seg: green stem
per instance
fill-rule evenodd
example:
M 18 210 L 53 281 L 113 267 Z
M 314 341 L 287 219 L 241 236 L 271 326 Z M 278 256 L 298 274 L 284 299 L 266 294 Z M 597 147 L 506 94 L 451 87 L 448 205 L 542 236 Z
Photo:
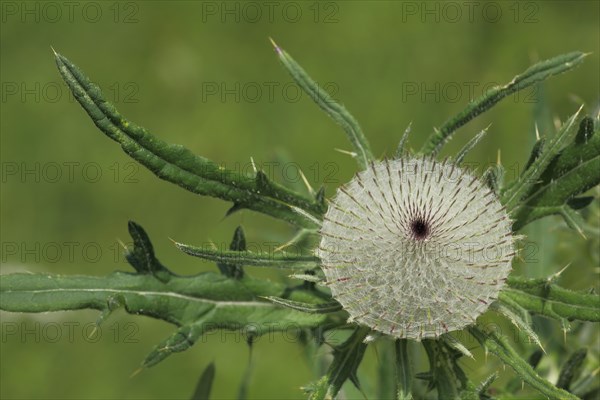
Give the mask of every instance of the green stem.
M 396 373 L 398 385 L 398 391 L 397 396 L 398 400 L 412 400 L 412 367 L 408 351 L 408 339 L 397 339 L 395 342 L 396 366 Z

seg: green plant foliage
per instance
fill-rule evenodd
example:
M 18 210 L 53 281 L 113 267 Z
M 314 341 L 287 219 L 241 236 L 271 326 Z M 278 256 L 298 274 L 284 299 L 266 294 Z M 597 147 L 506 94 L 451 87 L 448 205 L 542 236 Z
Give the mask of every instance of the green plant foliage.
M 215 375 L 216 369 L 214 363 L 210 363 L 203 372 L 199 379 L 195 390 L 191 398 L 193 400 L 204 400 L 209 399 Z
M 437 154 L 456 130 L 489 109 L 504 98 L 516 92 L 526 88 L 557 74 L 565 72 L 580 64 L 587 54 L 579 52 L 572 52 L 535 64 L 522 73 L 516 76 L 507 84 L 503 86 L 497 86 L 492 88 L 479 98 L 473 101 L 460 113 L 449 120 L 440 128 L 435 130 L 421 150 L 424 155 Z
M 562 369 L 556 384 L 557 387 L 563 389 L 568 390 L 570 386 L 573 379 L 582 365 L 586 357 L 587 353 L 587 349 L 583 348 L 576 351 L 572 355 L 565 363 Z
M 332 398 L 336 396 L 345 381 L 349 379 L 358 388 L 360 388 L 357 372 L 358 367 L 362 360 L 367 346 L 364 341 L 370 330 L 364 327 L 358 327 L 346 341 L 338 346 L 334 346 L 333 351 L 334 358 L 326 374 L 315 384 L 308 389 L 309 397 L 310 400 L 322 400 Z
M 571 394 L 566 391 L 556 387 L 546 380 L 538 375 L 531 365 L 524 360 L 507 342 L 506 339 L 492 332 L 485 332 L 473 325 L 469 331 L 479 342 L 483 346 L 489 351 L 494 354 L 514 370 L 523 381 L 530 385 L 544 395 L 552 399 L 577 399 L 577 397 Z
M 263 254 L 259 254 L 248 251 L 220 251 L 198 247 L 190 246 L 179 243 L 174 244 L 186 254 L 208 260 L 215 261 L 222 264 L 230 264 L 281 268 L 294 269 L 305 269 L 318 265 L 319 261 L 315 256 L 309 255 L 289 255 L 284 253 L 278 254 L 273 254 L 267 253 Z
M 395 341 L 396 370 L 398 386 L 398 392 L 397 396 L 399 400 L 412 400 L 412 383 L 413 369 L 408 351 L 408 339 L 399 339 Z
M 184 351 L 193 345 L 202 334 L 217 329 L 239 330 L 249 335 L 259 336 L 266 333 L 293 328 L 298 329 L 315 328 L 326 321 L 326 316 L 285 309 L 263 299 L 269 297 L 289 297 L 290 301 L 319 304 L 323 299 L 314 291 L 298 289 L 291 291 L 284 285 L 247 276 L 237 279 L 210 272 L 188 277 L 173 275 L 164 266 L 157 272 L 150 273 L 144 262 L 160 265 L 154 257 L 151 244 L 144 230 L 137 223 L 130 222 L 130 230 L 134 239 L 134 249 L 126 252 L 128 261 L 135 267 L 137 273 L 115 272 L 106 277 L 15 274 L 4 276 L 0 282 L 1 304 L 3 310 L 17 312 L 40 312 L 74 310 L 89 308 L 109 313 L 121 307 L 131 314 L 148 316 L 166 321 L 180 327 L 177 331 L 154 349 L 143 362 L 144 367 L 155 365 L 174 352 Z
M 187 350 L 204 334 L 213 330 L 235 330 L 244 333 L 251 350 L 254 338 L 272 331 L 294 329 L 300 332 L 305 348 L 331 345 L 333 358 L 325 373 L 304 389 L 311 400 L 335 398 L 349 379 L 362 393 L 358 371 L 368 346 L 375 341 L 387 349 L 379 379 L 381 397 L 393 393 L 398 399 L 431 398 L 434 389 L 438 399 L 492 399 L 492 392 L 513 399 L 519 389 L 514 383 L 522 381 L 548 399 L 572 399 L 599 393 L 585 364 L 586 349 L 577 350 L 564 362 L 555 386 L 535 370 L 543 355 L 546 332 L 533 330 L 532 315 L 544 316 L 565 329 L 572 322 L 587 324 L 600 322 L 600 297 L 592 291 L 575 291 L 557 285 L 559 274 L 538 280 L 512 275 L 490 309 L 504 316 L 540 348 L 527 360 L 501 335 L 484 329 L 476 322 L 466 330 L 483 347 L 515 371 L 516 379 L 502 390 L 493 386 L 501 371 L 493 373 L 476 386 L 462 364 L 463 357 L 474 359 L 472 349 L 450 334 L 420 342 L 429 360 L 429 370 L 416 373 L 409 340 L 393 340 L 353 321 L 332 296 L 324 280 L 320 260 L 309 247 L 304 254 L 286 253 L 283 246 L 272 252 L 249 252 L 243 227 L 236 228 L 228 251 L 176 243 L 176 247 L 186 254 L 215 262 L 219 272 L 206 272 L 191 276 L 179 276 L 158 261 L 149 237 L 139 224 L 128 222 L 134 247 L 125 249 L 125 257 L 135 272 L 114 272 L 104 277 L 75 275 L 19 274 L 4 275 L 0 283 L 0 310 L 25 313 L 88 309 L 100 310 L 99 325 L 117 309 L 166 321 L 176 326 L 176 331 L 156 346 L 142 362 L 142 367 L 152 367 L 173 353 Z M 297 229 L 296 234 L 287 244 L 304 243 L 308 237 L 318 235 L 327 204 L 323 187 L 308 198 L 270 180 L 263 171 L 257 170 L 251 176 L 235 173 L 178 145 L 168 144 L 122 116 L 82 71 L 62 55 L 54 53 L 59 72 L 82 107 L 102 132 L 119 144 L 126 153 L 160 178 L 200 195 L 215 197 L 233 203 L 228 214 L 246 208 L 287 222 Z M 487 169 L 483 178 L 513 218 L 513 233 L 541 217 L 558 213 L 583 236 L 585 230 L 579 213 L 595 199 L 585 193 L 600 184 L 600 129 L 597 117 L 579 118 L 579 111 L 571 116 L 552 137 L 539 137 L 521 174 L 514 181 L 504 184 L 504 169 L 500 163 Z M 492 88 L 433 133 L 420 151 L 421 156 L 435 157 L 457 129 L 498 103 L 502 98 L 579 65 L 586 55 L 576 51 L 533 65 L 504 86 Z M 356 119 L 313 80 L 288 53 L 275 44 L 277 57 L 301 89 L 346 132 L 361 170 L 375 159 Z M 291 278 L 305 281 L 298 285 L 252 277 L 246 269 L 251 266 L 288 270 Z M 200 376 L 192 399 L 209 398 L 216 367 L 211 362 Z M 457 165 L 485 135 L 485 129 L 470 140 L 453 158 Z M 324 334 L 328 332 L 351 333 L 341 344 L 330 344 Z M 405 148 L 410 126 L 405 130 L 395 155 L 399 158 L 411 153 Z M 239 391 L 240 398 L 247 398 L 251 363 Z
M 526 279 L 514 277 L 509 280 L 509 287 L 502 292 L 501 291 L 500 300 L 508 304 L 516 304 L 530 312 L 539 314 L 557 319 L 564 318 L 571 320 L 576 320 L 600 322 L 600 298 L 597 294 L 585 292 L 577 292 L 562 288 L 552 283 L 552 280 L 542 279 Z
M 324 212 L 324 205 L 313 199 L 307 199 L 278 184 L 269 181 L 266 175 L 257 172 L 256 177 L 249 177 L 222 168 L 217 164 L 203 157 L 195 155 L 181 145 L 170 145 L 152 135 L 145 129 L 127 120 L 117 112 L 113 105 L 105 100 L 100 89 L 83 74 L 80 69 L 63 56 L 55 52 L 56 63 L 63 78 L 76 98 L 99 129 L 112 139 L 119 143 L 125 152 L 150 170 L 160 178 L 176 184 L 194 193 L 216 197 L 233 202 L 233 210 L 248 208 L 302 226 L 314 226 L 311 222 L 292 210 L 292 205 L 317 216 Z
M 580 219 L 576 211 L 588 205 L 593 197 L 575 197 L 600 184 L 600 124 L 589 117 L 583 118 L 576 134 L 572 127 L 575 120 L 574 115 L 563 126 L 556 136 L 550 140 L 546 146 L 536 146 L 533 151 L 531 160 L 517 183 L 507 189 L 505 194 L 507 207 L 512 207 L 515 220 L 515 231 L 537 219 L 548 215 L 557 214 L 562 216 L 569 226 L 582 233 L 580 226 Z M 563 148 L 559 148 L 564 140 L 573 139 L 574 133 L 576 138 Z M 549 149 L 550 146 L 557 146 L 558 150 Z
M 231 278 L 240 279 L 244 276 L 244 272 L 241 263 L 236 261 L 230 261 L 226 262 L 217 263 L 217 265 L 222 274 Z M 230 251 L 242 252 L 246 252 L 246 238 L 243 229 L 240 225 L 235 231 L 230 247 Z
M 423 341 L 423 345 L 427 353 L 429 360 L 429 372 L 420 375 L 420 378 L 426 380 L 429 388 L 437 390 L 439 399 L 448 398 L 476 399 L 475 387 L 468 379 L 461 367 L 459 366 L 458 361 L 462 353 L 447 345 L 444 340 L 433 340 L 429 339 Z
M 276 52 L 282 64 L 287 70 L 295 81 L 315 102 L 324 111 L 336 122 L 342 126 L 355 150 L 354 156 L 362 169 L 365 169 L 368 163 L 374 159 L 367 140 L 364 135 L 358 123 L 352 115 L 348 112 L 344 106 L 336 102 L 324 89 L 320 88 L 316 82 L 310 78 L 306 72 L 300 66 L 287 52 L 272 42 Z

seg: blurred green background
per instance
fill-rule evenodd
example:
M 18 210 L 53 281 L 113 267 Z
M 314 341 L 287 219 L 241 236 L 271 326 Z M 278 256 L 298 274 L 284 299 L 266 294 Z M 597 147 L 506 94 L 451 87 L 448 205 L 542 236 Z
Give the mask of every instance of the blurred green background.
M 377 156 L 392 155 L 401 133 L 412 120 L 411 148 L 419 148 L 429 133 L 490 85 L 504 83 L 536 61 L 576 50 L 592 53 L 580 68 L 510 98 L 461 129 L 443 153 L 452 155 L 472 135 L 492 123 L 488 137 L 468 157 L 481 171 L 500 154 L 510 179 L 527 158 L 534 139 L 534 119 L 543 134 L 552 134 L 555 120 L 564 120 L 583 103 L 585 113 L 597 113 L 599 95 L 600 13 L 598 1 L 490 2 L 388 2 L 384 1 L 308 2 L 31 2 L 3 1 L 1 33 L 1 148 L 2 170 L 1 212 L 2 274 L 18 271 L 103 275 L 117 269 L 126 269 L 117 240 L 129 241 L 125 224 L 131 218 L 147 228 L 160 259 L 177 273 L 191 274 L 216 268 L 179 253 L 168 238 L 192 244 L 227 244 L 236 226 L 243 223 L 249 242 L 261 244 L 286 241 L 292 231 L 282 223 L 245 211 L 223 219 L 229 204 L 216 199 L 201 198 L 160 180 L 131 162 L 118 146 L 97 130 L 60 81 L 50 46 L 68 57 L 98 83 L 123 114 L 169 142 L 179 143 L 230 168 L 249 169 L 251 156 L 258 165 L 273 161 L 273 178 L 304 191 L 297 170 L 301 169 L 315 188 L 326 182 L 328 196 L 357 170 L 354 161 L 336 149 L 350 150 L 342 131 L 305 96 L 300 96 L 278 61 L 268 40 L 271 36 L 358 118 Z M 27 316 L 1 313 L 0 398 L 10 399 L 188 398 L 200 373 L 209 362 L 216 361 L 215 398 L 234 398 L 248 359 L 248 348 L 239 337 L 214 334 L 185 353 L 174 355 L 157 366 L 130 377 L 149 350 L 174 329 L 166 323 L 119 313 L 103 325 L 100 338 L 87 338 L 99 313 L 85 311 Z M 585 240 L 564 229 L 556 218 L 531 225 L 526 258 L 515 266 L 517 273 L 544 277 L 573 261 L 562 282 L 569 287 L 583 288 L 598 280 L 598 234 Z M 279 338 L 259 340 L 254 349 L 250 398 L 304 398 L 299 387 L 315 378 L 299 344 Z M 372 377 L 380 355 L 370 351 L 360 373 Z M 498 364 L 478 362 L 466 369 L 480 378 Z M 248 268 L 250 274 L 282 280 L 282 274 Z M 373 391 L 374 383 L 365 378 L 365 392 Z

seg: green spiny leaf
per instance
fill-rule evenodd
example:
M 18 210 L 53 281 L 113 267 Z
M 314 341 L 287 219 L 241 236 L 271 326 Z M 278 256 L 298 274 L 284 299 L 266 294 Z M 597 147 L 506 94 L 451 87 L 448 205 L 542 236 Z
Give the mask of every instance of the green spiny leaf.
M 325 187 L 323 186 L 321 186 L 315 195 L 315 199 L 317 202 L 317 203 L 321 204 L 323 208 L 324 208 L 328 207 L 326 206 Z
M 331 399 L 335 397 L 346 380 L 350 379 L 358 389 L 359 385 L 357 374 L 357 369 L 361 362 L 367 345 L 363 342 L 370 330 L 368 327 L 358 327 L 346 341 L 338 346 L 334 347 L 334 359 L 331 364 L 326 375 L 318 381 L 314 387 L 309 399 L 316 400 Z
M 559 178 L 577 168 L 583 163 L 588 163 L 593 160 L 600 158 L 600 124 L 594 124 L 594 120 L 589 117 L 584 117 L 581 121 L 574 141 L 553 158 L 544 172 L 541 176 L 541 182 L 534 189 L 535 192 L 545 183 L 551 180 Z
M 565 318 L 571 320 L 575 319 L 580 320 L 597 322 L 600 321 L 600 295 L 572 291 L 561 287 L 552 283 L 545 279 L 529 279 L 517 277 L 511 277 L 508 281 L 508 288 L 504 289 L 499 295 L 499 300 L 504 303 L 509 304 L 514 303 L 531 312 L 535 313 L 559 320 Z
M 466 156 L 483 138 L 487 134 L 489 127 L 488 126 L 476 135 L 460 150 L 455 158 L 455 164 L 460 165 Z
M 352 115 L 347 111 L 345 107 L 338 103 L 322 88 L 313 80 L 309 76 L 305 71 L 288 53 L 272 42 L 279 59 L 288 72 L 297 84 L 310 96 L 312 100 L 336 122 L 343 128 L 355 150 L 357 162 L 361 168 L 366 169 L 368 163 L 374 159 L 367 140 L 364 135 L 358 123 Z
M 525 166 L 524 171 L 529 169 L 532 165 L 539 157 L 542 153 L 544 149 L 544 147 L 546 143 L 546 137 L 542 137 L 536 141 L 533 148 L 529 158 Z
M 308 212 L 312 215 L 318 217 L 325 212 L 326 208 L 315 200 L 306 199 L 302 197 L 300 203 L 296 198 L 300 199 L 300 196 L 295 193 L 271 180 L 264 171 L 257 171 L 254 179 L 255 181 L 255 192 L 264 197 L 272 198 L 302 209 Z
M 560 208 L 559 214 L 563 217 L 563 219 L 570 228 L 576 230 L 584 239 L 586 238 L 583 229 L 584 221 L 581 215 L 569 206 L 565 205 Z
M 590 118 L 583 118 L 575 140 L 553 157 L 539 178 L 529 190 L 523 202 L 512 211 L 516 221 L 513 227 L 516 231 L 536 219 L 549 215 L 556 214 L 561 215 L 570 226 L 582 233 L 578 223 L 578 218 L 573 210 L 583 208 L 586 204 L 573 198 L 600 183 L 600 127 L 596 125 L 594 133 L 588 133 L 594 121 Z M 585 137 L 585 141 L 576 139 L 578 137 Z
M 81 70 L 62 55 L 55 53 L 56 63 L 63 78 L 78 101 L 91 118 L 96 126 L 109 137 L 119 143 L 125 152 L 150 170 L 160 178 L 176 184 L 196 194 L 217 197 L 234 203 L 234 207 L 251 209 L 300 226 L 312 227 L 315 225 L 291 210 L 290 205 L 300 208 L 318 218 L 325 211 L 321 205 L 303 197 L 278 184 L 270 183 L 268 196 L 258 193 L 255 179 L 224 169 L 217 164 L 205 158 L 193 154 L 182 146 L 169 144 L 153 136 L 145 129 L 127 120 L 117 112 L 114 106 L 105 100 L 100 89 L 88 79 Z
M 523 199 L 532 188 L 538 184 L 538 181 L 552 160 L 562 149 L 574 135 L 574 130 L 572 129 L 581 109 L 569 118 L 562 126 L 555 136 L 548 141 L 543 150 L 529 167 L 521 175 L 518 179 L 510 184 L 502 194 L 502 202 L 509 212 L 513 212 L 520 205 L 528 202 L 521 203 Z
M 507 318 L 515 327 L 526 334 L 528 338 L 532 341 L 538 346 L 545 352 L 545 351 L 537 334 L 533 330 L 531 326 L 531 322 L 530 318 L 522 318 L 523 313 L 518 311 L 524 310 L 523 308 L 517 305 L 520 308 L 516 311 L 509 305 L 512 302 L 493 302 L 490 308 L 501 314 Z
M 241 264 L 237 264 L 217 263 L 218 268 L 223 275 L 236 279 L 240 279 L 244 276 L 244 272 Z M 246 251 L 246 241 L 244 232 L 242 227 L 238 226 L 236 229 L 229 249 L 232 251 Z
M 468 357 L 472 359 L 474 359 L 473 355 L 472 354 L 460 341 L 451 335 L 449 334 L 445 334 L 441 336 L 440 336 L 439 340 L 441 340 L 449 347 L 459 352 L 463 355 Z
M 286 269 L 304 269 L 313 267 L 319 264 L 319 259 L 313 255 L 299 255 L 283 253 L 265 252 L 259 253 L 248 251 L 221 251 L 200 247 L 191 246 L 175 242 L 176 247 L 186 254 L 224 264 L 233 264 L 240 265 L 268 267 Z
M 332 301 L 328 303 L 313 304 L 300 302 L 274 296 L 269 296 L 265 298 L 274 303 L 291 309 L 308 313 L 321 314 L 325 314 L 335 312 L 342 310 L 342 306 L 336 301 Z
M 215 308 L 221 311 L 233 312 L 238 309 L 243 314 L 245 309 L 251 312 L 254 308 L 268 312 L 279 310 L 284 314 L 300 317 L 302 321 L 322 321 L 323 317 L 294 312 L 258 299 L 269 296 L 282 296 L 286 289 L 284 285 L 268 281 L 246 277 L 238 281 L 213 273 L 204 273 L 190 277 L 173 276 L 168 283 L 161 282 L 152 276 L 119 272 L 115 272 L 105 277 L 70 275 L 28 274 L 15 274 L 3 275 L 0 284 L 1 310 L 15 312 L 44 312 L 83 309 L 87 308 L 101 310 L 107 309 L 116 296 L 120 296 L 127 311 L 132 314 L 148 315 L 179 325 L 183 325 L 197 316 L 201 316 Z M 296 290 L 290 294 L 293 300 L 318 303 L 321 299 L 319 296 L 306 291 Z
M 430 385 L 436 388 L 440 399 L 455 399 L 459 398 L 476 400 L 475 388 L 470 382 L 458 364 L 458 357 L 450 351 L 450 348 L 441 340 L 426 339 L 422 341 L 424 347 L 428 355 L 430 368 L 431 378 Z M 462 354 L 459 351 L 452 349 L 455 352 Z
M 135 269 L 139 274 L 151 274 L 161 281 L 166 282 L 170 279 L 173 274 L 163 265 L 158 260 L 155 256 L 152 244 L 147 234 L 143 228 L 133 221 L 129 221 L 128 225 L 128 229 L 133 241 L 133 249 L 127 249 L 125 255 L 127 260 Z
M 545 379 L 539 376 L 531 366 L 507 343 L 506 339 L 493 332 L 485 332 L 481 330 L 476 326 L 468 327 L 470 333 L 482 346 L 494 354 L 514 370 L 517 375 L 532 387 L 544 395 L 551 399 L 560 400 L 571 399 L 575 400 L 578 398 L 561 389 L 557 388 Z
M 497 194 L 500 193 L 503 187 L 504 173 L 505 172 L 503 166 L 500 164 L 494 164 L 487 169 L 483 175 L 483 180 L 492 191 Z
M 148 354 L 142 363 L 142 368 L 149 368 L 159 363 L 172 354 L 178 352 L 182 352 L 191 348 L 202 335 L 209 332 L 217 329 L 217 326 L 211 324 L 207 324 L 200 320 L 200 321 L 190 323 L 179 328 L 176 332 L 160 343 Z
M 575 138 L 575 144 L 586 144 L 591 137 L 594 133 L 594 132 L 598 130 L 598 127 L 595 128 L 593 118 L 589 117 L 585 117 L 581 122 L 578 132 Z
M 487 394 L 487 392 L 493 382 L 498 378 L 498 374 L 495 372 L 489 376 L 485 379 L 477 386 L 477 390 L 480 400 L 487 400 L 492 398 Z
M 454 117 L 449 120 L 440 128 L 434 131 L 421 149 L 421 153 L 425 155 L 433 155 L 438 154 L 442 147 L 451 137 L 456 130 L 489 109 L 501 100 L 509 95 L 555 75 L 568 71 L 581 63 L 587 54 L 579 52 L 567 53 L 545 61 L 540 62 L 532 66 L 521 74 L 514 77 L 511 82 L 503 86 L 497 86 L 492 88 L 479 98 L 472 102 L 462 111 Z
M 396 150 L 395 157 L 397 159 L 402 158 L 407 151 L 405 147 L 408 136 L 411 130 L 412 125 L 412 121 L 407 127 L 403 133 L 401 137 L 400 141 Z
M 233 280 L 218 274 L 205 273 L 191 277 L 173 276 L 166 284 L 150 275 L 145 275 L 116 272 L 104 277 L 31 274 L 13 274 L 3 276 L 0 285 L 0 309 L 13 312 L 41 312 L 86 309 L 106 310 L 114 296 L 120 296 L 126 311 L 131 314 L 145 315 L 172 323 L 181 327 L 177 333 L 166 340 L 149 355 L 144 365 L 153 365 L 174 352 L 188 349 L 203 333 L 218 329 L 228 329 L 250 331 L 257 335 L 293 328 L 313 328 L 325 321 L 325 316 L 305 313 L 283 308 L 269 302 L 260 301 L 260 297 L 281 296 L 287 292 L 285 286 L 272 282 L 245 277 L 240 280 Z M 306 291 L 295 290 L 288 294 L 292 300 L 315 303 L 321 301 L 319 296 Z

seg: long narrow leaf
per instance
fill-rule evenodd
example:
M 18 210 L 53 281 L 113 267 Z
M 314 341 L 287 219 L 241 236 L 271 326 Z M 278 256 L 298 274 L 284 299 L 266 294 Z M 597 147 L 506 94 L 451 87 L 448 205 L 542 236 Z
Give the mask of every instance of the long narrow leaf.
M 215 375 L 215 367 L 214 362 L 211 362 L 205 369 L 199 379 L 196 386 L 194 393 L 191 398 L 191 400 L 209 400 Z
M 568 71 L 581 63 L 587 54 L 580 52 L 567 53 L 545 61 L 540 62 L 532 66 L 521 74 L 514 77 L 512 81 L 503 86 L 493 87 L 483 95 L 471 103 L 462 111 L 454 117 L 449 120 L 432 134 L 421 149 L 421 153 L 427 155 L 433 155 L 439 153 L 444 144 L 448 141 L 456 130 L 489 109 L 504 98 L 516 92 L 555 75 Z
M 300 302 L 282 298 L 274 296 L 267 296 L 266 299 L 276 304 L 293 309 L 299 311 L 310 313 L 319 314 L 325 314 L 339 311 L 343 308 L 337 301 L 333 301 L 326 303 L 313 304 Z
M 126 153 L 150 170 L 160 178 L 176 184 L 196 194 L 216 197 L 233 202 L 236 209 L 247 208 L 278 218 L 297 225 L 311 227 L 315 225 L 293 211 L 289 205 L 297 207 L 319 217 L 324 211 L 323 206 L 315 201 L 304 198 L 284 187 L 273 182 L 268 182 L 259 188 L 257 180 L 239 173 L 222 169 L 219 165 L 203 157 L 195 155 L 182 146 L 169 144 L 153 136 L 145 129 L 124 118 L 113 106 L 105 100 L 100 89 L 88 79 L 81 70 L 62 55 L 55 53 L 56 63 L 63 78 L 78 101 L 99 129 L 109 137 L 120 144 Z
M 291 269 L 303 269 L 313 267 L 319 264 L 319 259 L 312 255 L 289 255 L 285 253 L 278 253 L 270 252 L 259 253 L 248 251 L 220 251 L 202 247 L 197 247 L 175 242 L 176 247 L 185 253 L 200 258 L 217 262 L 223 264 L 229 264 L 268 267 Z
M 501 359 L 506 365 L 510 366 L 521 379 L 542 394 L 551 399 L 558 400 L 564 400 L 568 399 L 577 400 L 577 397 L 561 389 L 557 388 L 545 379 L 539 376 L 533 368 L 507 343 L 505 339 L 492 332 L 488 333 L 481 330 L 475 326 L 469 328 L 469 332 L 474 336 L 481 345 Z
M 356 160 L 361 168 L 366 169 L 368 163 L 374 159 L 369 146 L 368 142 L 355 118 L 349 113 L 345 107 L 337 102 L 307 74 L 303 68 L 284 50 L 282 49 L 273 42 L 275 49 L 280 61 L 298 85 L 310 96 L 313 101 L 344 129 L 356 153 Z
M 87 309 L 106 310 L 117 300 L 129 313 L 145 315 L 164 320 L 182 327 L 178 332 L 158 347 L 147 359 L 145 366 L 153 365 L 173 352 L 185 350 L 201 335 L 215 329 L 241 329 L 250 326 L 256 335 L 290 328 L 315 327 L 324 321 L 324 315 L 310 314 L 284 308 L 259 298 L 270 296 L 282 296 L 286 290 L 283 285 L 247 277 L 241 280 L 230 279 L 219 274 L 207 273 L 192 277 L 174 276 L 165 284 L 151 275 L 145 275 L 116 272 L 105 277 L 28 274 L 14 274 L 2 276 L 0 283 L 0 309 L 13 312 L 42 312 Z M 292 291 L 292 300 L 318 302 L 323 300 L 307 291 Z

